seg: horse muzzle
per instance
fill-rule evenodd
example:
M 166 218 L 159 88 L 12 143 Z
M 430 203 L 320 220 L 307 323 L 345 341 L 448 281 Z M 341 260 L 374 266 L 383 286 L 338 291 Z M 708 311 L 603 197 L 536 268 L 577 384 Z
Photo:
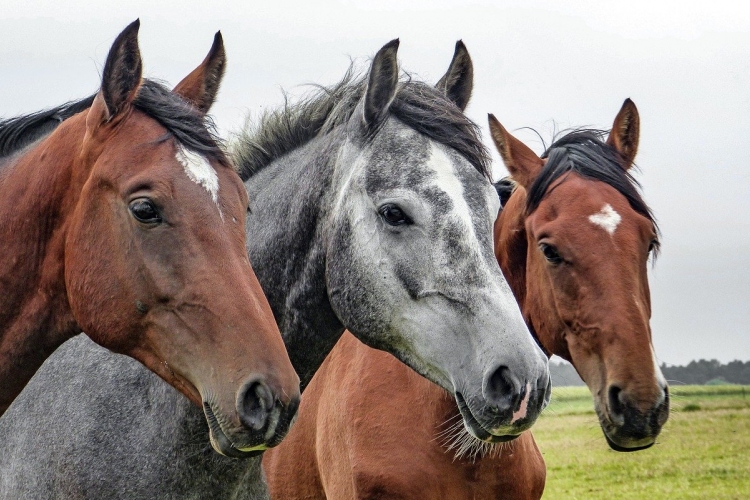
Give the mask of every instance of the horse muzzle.
M 234 458 L 247 458 L 259 455 L 264 451 L 279 444 L 288 432 L 296 417 L 300 399 L 298 395 L 291 398 L 285 403 L 275 396 L 271 388 L 260 378 L 252 378 L 245 383 L 237 394 L 236 403 L 236 417 L 239 421 L 239 425 L 227 425 L 226 421 L 216 409 L 215 405 L 208 401 L 203 402 L 204 413 L 209 427 L 211 444 L 217 453 Z

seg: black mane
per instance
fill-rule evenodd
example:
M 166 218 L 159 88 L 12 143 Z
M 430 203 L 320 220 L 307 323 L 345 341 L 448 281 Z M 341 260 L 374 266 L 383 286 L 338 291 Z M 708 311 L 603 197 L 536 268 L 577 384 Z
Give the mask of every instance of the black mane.
M 190 150 L 225 164 L 229 164 L 223 151 L 212 121 L 162 84 L 155 81 L 146 79 L 142 84 L 133 102 L 133 106 L 158 122 L 181 144 Z M 51 133 L 65 120 L 90 107 L 96 95 L 94 94 L 78 101 L 70 102 L 54 108 L 22 116 L 0 121 L 0 158 L 6 157 L 19 151 Z
M 548 193 L 549 188 L 558 178 L 571 171 L 583 177 L 603 182 L 614 188 L 626 198 L 633 209 L 653 223 L 658 234 L 658 227 L 652 212 L 640 194 L 640 185 L 623 166 L 623 158 L 613 147 L 604 142 L 606 132 L 598 130 L 580 129 L 568 133 L 553 142 L 543 155 L 548 161 L 527 192 L 526 214 L 533 212 Z
M 0 158 L 6 157 L 20 150 L 46 136 L 56 129 L 64 120 L 90 107 L 96 94 L 77 101 L 72 101 L 54 108 L 0 121 Z
M 242 179 L 246 180 L 273 161 L 318 136 L 326 134 L 348 121 L 364 94 L 367 83 L 366 77 L 356 77 L 351 67 L 341 81 L 330 87 L 316 86 L 317 90 L 299 102 L 291 105 L 287 102 L 279 109 L 265 113 L 255 127 L 248 127 L 239 134 L 233 149 L 233 159 Z M 448 147 L 455 150 L 465 158 L 487 179 L 491 179 L 490 156 L 482 141 L 479 127 L 473 122 L 439 90 L 432 86 L 408 78 L 401 82 L 395 97 L 389 108 L 390 114 L 411 128 Z

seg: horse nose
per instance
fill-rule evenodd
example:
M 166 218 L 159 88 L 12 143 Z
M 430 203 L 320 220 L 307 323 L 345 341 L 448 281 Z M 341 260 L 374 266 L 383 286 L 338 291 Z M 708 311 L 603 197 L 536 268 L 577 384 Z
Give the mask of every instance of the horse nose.
M 489 374 L 486 379 L 483 388 L 483 394 L 487 402 L 494 407 L 501 413 L 512 412 L 519 404 L 522 398 L 525 397 L 526 387 L 518 379 L 507 366 L 501 365 Z
M 237 396 L 237 410 L 241 423 L 252 430 L 259 431 L 265 427 L 268 422 L 274 406 L 274 396 L 272 391 L 262 378 L 256 377 L 248 380 L 240 389 Z
M 625 418 L 626 404 L 622 388 L 617 385 L 611 384 L 608 390 L 608 402 L 610 418 L 615 425 L 619 426 L 623 426 L 625 422 Z
M 624 431 L 635 435 L 650 434 L 659 429 L 667 420 L 669 412 L 669 393 L 668 386 L 660 386 L 658 395 L 649 408 L 640 411 L 631 397 L 618 384 L 611 384 L 608 389 L 607 394 L 610 420 Z
M 670 401 L 669 387 L 665 385 L 662 389 L 662 393 L 663 395 L 657 407 L 656 412 L 656 425 L 661 427 L 665 424 L 669 417 Z

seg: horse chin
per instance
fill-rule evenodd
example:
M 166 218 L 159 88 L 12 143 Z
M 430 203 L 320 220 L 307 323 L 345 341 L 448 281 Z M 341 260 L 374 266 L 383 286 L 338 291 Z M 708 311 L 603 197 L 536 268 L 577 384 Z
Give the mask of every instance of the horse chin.
M 482 425 L 474 416 L 465 400 L 461 394 L 457 392 L 455 395 L 456 402 L 463 420 L 464 426 L 468 433 L 477 440 L 489 443 L 502 443 L 511 441 L 517 438 L 521 434 L 513 434 L 499 435 L 493 434 L 487 430 Z
M 615 451 L 622 452 L 631 452 L 644 450 L 649 448 L 655 444 L 655 440 L 643 440 L 646 444 L 638 444 L 638 442 L 634 443 L 634 446 L 622 446 L 616 443 L 609 437 L 605 430 L 604 435 L 606 440 L 610 448 Z
M 637 439 L 623 436 L 618 432 L 618 428 L 611 423 L 607 417 L 602 415 L 598 408 L 597 410 L 601 428 L 607 443 L 612 450 L 619 452 L 631 452 L 644 450 L 649 448 L 655 444 L 656 437 L 648 437 Z
M 224 432 L 209 403 L 203 403 L 204 411 L 209 427 L 209 437 L 211 445 L 216 452 L 224 456 L 232 458 L 241 458 L 243 459 L 255 457 L 260 455 L 268 448 L 265 444 L 252 447 L 242 448 L 236 447 Z

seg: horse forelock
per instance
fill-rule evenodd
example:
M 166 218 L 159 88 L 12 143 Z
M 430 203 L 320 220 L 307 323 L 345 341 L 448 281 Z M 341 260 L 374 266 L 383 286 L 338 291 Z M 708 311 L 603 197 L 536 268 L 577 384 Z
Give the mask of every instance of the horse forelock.
M 283 106 L 263 114 L 255 125 L 248 122 L 244 130 L 239 133 L 233 145 L 234 160 L 242 179 L 246 180 L 275 160 L 319 136 L 331 133 L 351 119 L 364 94 L 367 84 L 366 76 L 358 75 L 351 66 L 342 79 L 337 83 L 329 87 L 314 85 L 314 90 L 296 104 L 290 104 L 287 95 Z M 474 123 L 438 89 L 423 82 L 416 82 L 406 73 L 389 108 L 390 115 L 428 138 L 456 151 L 487 179 L 491 177 L 490 156 L 482 141 L 479 127 Z
M 632 208 L 651 222 L 658 236 L 658 226 L 651 210 L 640 193 L 640 185 L 623 166 L 623 159 L 619 152 L 603 140 L 608 132 L 591 129 L 580 129 L 571 131 L 553 142 L 542 156 L 547 162 L 528 190 L 526 204 L 526 213 L 529 214 L 535 210 L 554 186 L 555 181 L 567 173 L 571 172 L 585 178 L 603 182 L 612 187 L 625 197 Z M 655 249 L 659 249 L 657 240 Z

